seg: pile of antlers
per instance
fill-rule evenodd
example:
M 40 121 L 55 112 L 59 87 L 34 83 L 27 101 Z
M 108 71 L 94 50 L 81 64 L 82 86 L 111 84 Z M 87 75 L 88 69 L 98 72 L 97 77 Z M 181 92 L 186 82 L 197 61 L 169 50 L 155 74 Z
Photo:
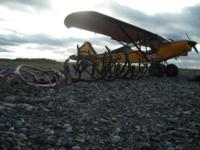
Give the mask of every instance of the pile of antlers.
M 128 56 L 125 63 L 121 64 L 117 63 L 112 59 L 111 54 L 105 53 L 105 57 L 110 59 L 103 59 L 101 64 L 98 65 L 91 62 L 87 59 L 82 58 L 76 61 L 76 63 L 71 63 L 68 58 L 64 64 L 64 69 L 62 72 L 55 69 L 50 69 L 46 70 L 39 68 L 27 65 L 20 65 L 13 69 L 9 68 L 4 69 L 0 70 L 0 90 L 6 90 L 11 88 L 14 89 L 18 88 L 23 89 L 27 87 L 32 87 L 39 88 L 37 87 L 50 88 L 56 88 L 62 85 L 69 85 L 73 82 L 84 80 L 88 81 L 99 80 L 112 80 L 118 78 L 133 79 L 137 79 L 145 75 L 148 69 L 148 65 L 140 63 L 137 67 L 129 61 Z
M 65 75 L 71 77 L 72 81 L 78 81 L 83 80 L 87 81 L 100 80 L 105 80 L 124 79 L 138 79 L 146 75 L 148 71 L 149 68 L 148 63 L 140 61 L 136 64 L 130 61 L 127 53 L 125 56 L 126 58 L 124 63 L 119 63 L 115 60 L 112 57 L 112 53 L 108 52 L 105 52 L 102 58 L 101 63 L 97 64 L 92 60 L 92 56 L 86 57 L 76 56 L 72 55 L 65 61 L 64 66 Z M 74 63 L 69 61 L 75 61 Z
M 6 69 L 0 70 L 0 87 L 1 89 L 5 89 L 7 87 L 12 87 L 16 86 L 23 87 L 21 86 L 40 87 L 49 87 L 51 88 L 56 87 L 64 83 L 65 79 L 66 79 L 64 74 L 59 71 L 54 69 L 46 70 L 41 69 L 36 67 L 25 65 L 20 65 L 13 69 Z

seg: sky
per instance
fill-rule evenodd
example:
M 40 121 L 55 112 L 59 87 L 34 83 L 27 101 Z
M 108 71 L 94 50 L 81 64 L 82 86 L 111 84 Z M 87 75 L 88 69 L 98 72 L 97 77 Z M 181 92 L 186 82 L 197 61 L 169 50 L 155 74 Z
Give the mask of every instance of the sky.
M 96 11 L 110 16 L 116 18 L 157 34 L 170 38 L 178 40 L 181 39 L 187 39 L 185 33 L 187 33 L 191 39 L 200 43 L 200 0 L 153 0 L 84 0 L 0 0 L 0 58 L 43 58 L 54 59 L 59 61 L 63 61 L 69 57 L 69 55 L 76 54 L 77 51 L 76 46 L 82 44 L 86 41 L 90 41 L 97 52 L 100 53 L 105 51 L 105 45 L 113 49 L 120 45 L 115 41 L 111 40 L 109 37 L 78 29 L 72 28 L 66 28 L 64 25 L 64 18 L 71 13 L 78 11 Z M 200 55 L 198 55 L 193 51 L 186 57 L 181 57 L 177 60 L 171 60 L 170 62 L 176 63 L 179 67 L 186 68 L 200 68 Z M 200 52 L 200 46 L 198 43 L 197 47 Z

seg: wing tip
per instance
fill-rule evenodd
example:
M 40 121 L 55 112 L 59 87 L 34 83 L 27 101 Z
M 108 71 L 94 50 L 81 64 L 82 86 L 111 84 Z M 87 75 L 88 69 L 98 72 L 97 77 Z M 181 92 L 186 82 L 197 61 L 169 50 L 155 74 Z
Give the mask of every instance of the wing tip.
M 70 24 L 71 20 L 70 22 L 71 18 L 71 15 L 73 14 L 70 14 L 66 16 L 64 20 L 64 25 L 68 28 L 72 27 L 71 26 L 71 22 Z
M 81 15 L 94 14 L 100 14 L 98 12 L 94 11 L 79 11 L 71 13 L 65 17 L 64 21 L 64 25 L 68 28 L 72 27 L 72 23 L 74 18 Z

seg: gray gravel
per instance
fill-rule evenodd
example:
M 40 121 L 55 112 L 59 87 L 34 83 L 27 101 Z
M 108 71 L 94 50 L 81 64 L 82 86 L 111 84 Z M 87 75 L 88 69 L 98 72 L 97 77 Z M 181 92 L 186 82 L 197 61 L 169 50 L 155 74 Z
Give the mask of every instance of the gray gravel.
M 66 150 L 70 149 L 75 150 L 146 150 L 200 150 L 200 83 L 187 81 L 185 77 L 173 78 L 158 78 L 146 77 L 139 80 L 117 80 L 110 82 L 106 81 L 88 82 L 80 82 L 74 83 L 70 86 L 63 87 L 59 89 L 32 89 L 30 93 L 17 90 L 11 93 L 0 91 L 0 149 L 5 150 L 27 150 L 31 149 L 52 150 Z

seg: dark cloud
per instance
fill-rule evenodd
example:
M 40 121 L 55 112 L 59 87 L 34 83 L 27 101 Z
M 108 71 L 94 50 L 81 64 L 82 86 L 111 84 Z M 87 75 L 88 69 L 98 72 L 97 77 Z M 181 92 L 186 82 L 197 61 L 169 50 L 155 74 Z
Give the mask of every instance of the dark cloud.
M 181 56 L 180 60 L 174 60 L 174 59 L 167 63 L 171 63 L 175 64 L 180 68 L 190 68 L 199 69 L 200 60 L 185 59 L 182 57 Z M 190 57 L 186 57 L 184 58 L 188 58 Z
M 200 41 L 200 29 L 199 31 L 200 23 L 200 5 L 197 5 L 189 7 L 183 9 L 181 13 L 163 13 L 151 15 L 148 15 L 140 11 L 132 9 L 132 8 L 127 6 L 123 6 L 113 1 L 110 3 L 109 8 L 113 14 L 115 16 L 119 16 L 120 18 L 118 19 L 124 20 L 130 23 L 150 31 L 159 34 L 166 36 L 168 36 L 181 39 L 186 38 L 185 33 L 186 32 L 193 38 L 196 40 Z
M 9 34 L 8 35 L 0 34 L 0 46 L 18 46 L 26 44 L 33 44 L 45 46 L 51 46 L 64 47 L 69 46 L 74 43 L 77 42 L 81 41 L 81 39 L 69 37 L 67 38 L 57 38 L 49 37 L 48 35 L 42 34 L 27 35 Z
M 13 41 L 9 40 L 11 39 L 9 38 L 8 37 L 4 35 L 0 35 L 0 46 L 16 46 L 15 42 L 14 44 Z
M 11 52 L 11 51 L 5 48 L 1 48 L 0 46 L 0 53 L 3 52 Z
M 0 2 L 2 7 L 3 6 L 13 9 L 20 10 L 32 11 L 36 10 L 39 11 L 37 10 L 42 10 L 48 8 L 50 8 L 51 4 L 50 6 L 50 1 L 48 0 L 1 0 Z

